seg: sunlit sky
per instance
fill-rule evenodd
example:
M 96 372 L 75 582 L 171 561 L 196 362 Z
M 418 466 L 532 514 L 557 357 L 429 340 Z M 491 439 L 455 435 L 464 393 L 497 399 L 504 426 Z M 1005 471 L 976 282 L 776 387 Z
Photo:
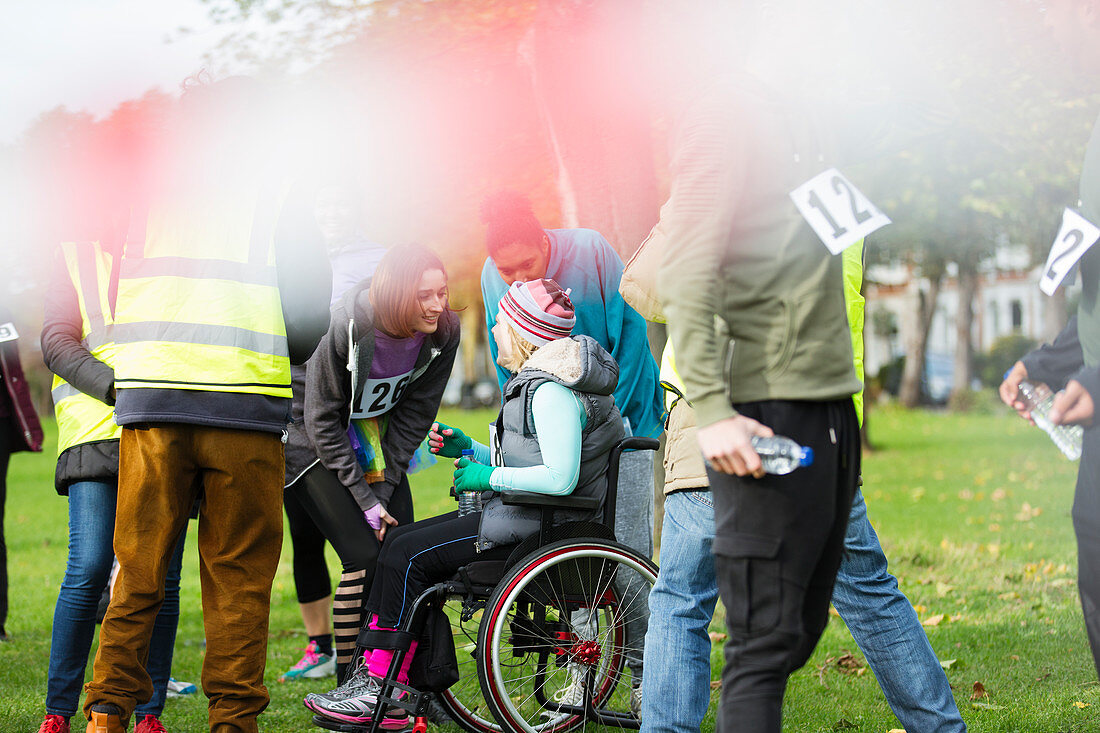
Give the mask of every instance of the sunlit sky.
M 4 22 L 0 24 L 0 144 L 12 142 L 41 113 L 60 105 L 102 116 L 120 102 L 137 97 L 154 86 L 172 92 L 183 78 L 203 67 L 202 55 L 214 47 L 225 31 L 207 20 L 207 7 L 198 0 L 16 0 L 4 9 Z M 197 31 L 183 37 L 176 31 L 182 25 Z

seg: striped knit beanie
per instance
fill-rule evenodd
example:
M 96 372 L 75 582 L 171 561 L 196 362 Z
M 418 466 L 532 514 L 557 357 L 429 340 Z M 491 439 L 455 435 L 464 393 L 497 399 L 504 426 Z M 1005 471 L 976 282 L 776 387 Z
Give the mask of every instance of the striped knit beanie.
M 542 346 L 556 339 L 568 337 L 576 321 L 572 302 L 569 297 L 569 290 L 564 291 L 553 279 L 540 279 L 527 282 L 514 282 L 499 301 L 499 311 L 513 330 L 526 341 L 537 346 Z

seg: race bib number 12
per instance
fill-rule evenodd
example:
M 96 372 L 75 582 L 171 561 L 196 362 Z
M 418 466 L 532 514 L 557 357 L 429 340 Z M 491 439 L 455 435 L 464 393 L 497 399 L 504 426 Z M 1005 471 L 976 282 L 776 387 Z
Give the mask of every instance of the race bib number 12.
M 8 322 L 6 323 L 0 324 L 0 343 L 10 341 L 14 341 L 19 337 L 13 322 Z
M 880 210 L 835 168 L 830 168 L 801 185 L 789 194 L 801 214 L 832 254 L 838 254 L 851 245 L 892 221 Z
M 1100 237 L 1100 229 L 1072 209 L 1066 208 L 1064 213 L 1062 226 L 1050 250 L 1039 284 L 1042 292 L 1049 296 L 1052 296 L 1072 268 Z

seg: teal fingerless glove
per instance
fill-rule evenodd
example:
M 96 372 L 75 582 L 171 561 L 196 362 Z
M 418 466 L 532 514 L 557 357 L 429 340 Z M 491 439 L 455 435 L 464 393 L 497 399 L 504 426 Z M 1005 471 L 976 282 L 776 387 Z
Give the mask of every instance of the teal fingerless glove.
M 469 449 L 474 445 L 472 439 L 464 434 L 461 430 L 436 421 L 432 427 L 428 436 L 429 449 L 432 453 L 446 457 L 459 458 L 462 454 L 462 450 Z
M 453 475 L 454 485 L 456 493 L 468 491 L 482 491 L 491 490 L 490 479 L 495 468 L 471 461 L 467 458 L 461 458 Z

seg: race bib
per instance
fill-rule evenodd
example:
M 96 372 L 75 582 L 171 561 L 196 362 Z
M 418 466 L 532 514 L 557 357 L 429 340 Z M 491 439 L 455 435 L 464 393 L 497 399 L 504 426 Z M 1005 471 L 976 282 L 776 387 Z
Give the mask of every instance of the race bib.
M 1052 296 L 1072 268 L 1100 237 L 1100 229 L 1072 209 L 1065 208 L 1062 226 L 1052 245 L 1039 282 L 1040 289 L 1048 296 Z
M 892 221 L 879 210 L 835 168 L 830 168 L 811 179 L 794 190 L 789 195 L 803 217 L 832 254 L 837 254 Z
M 356 419 L 377 417 L 390 411 L 400 400 L 410 380 L 412 372 L 411 370 L 405 374 L 386 378 L 371 378 L 366 381 L 362 393 L 354 406 L 351 418 Z
M 13 322 L 9 322 L 0 324 L 0 343 L 18 339 L 18 334 Z

